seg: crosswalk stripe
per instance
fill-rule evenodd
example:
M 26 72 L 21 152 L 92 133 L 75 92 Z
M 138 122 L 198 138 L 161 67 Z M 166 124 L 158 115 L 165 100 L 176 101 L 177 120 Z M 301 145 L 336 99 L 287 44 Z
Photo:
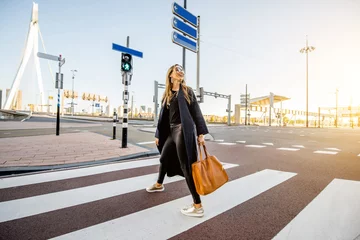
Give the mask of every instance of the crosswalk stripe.
M 292 145 L 292 147 L 297 148 L 306 148 L 302 145 Z
M 150 174 L 126 179 L 94 185 L 75 189 L 52 193 L 31 197 L 8 201 L 0 202 L 0 223 L 21 218 L 64 208 L 95 201 L 136 191 L 142 189 L 144 189 L 157 180 L 158 173 Z M 178 177 L 166 178 L 165 182 L 168 183 L 179 181 L 184 179 L 183 177 L 177 176 Z M 232 164 L 224 163 L 224 168 L 227 169 L 239 166 L 236 164 Z
M 358 239 L 360 231 L 360 206 L 358 202 L 360 198 L 360 182 L 340 179 L 334 179 L 330 184 L 283 229 L 275 236 L 274 240 L 289 239 Z
M 103 223 L 76 231 L 54 238 L 55 239 L 136 239 L 167 239 L 198 225 L 250 199 L 275 186 L 293 177 L 297 173 L 284 172 L 267 169 L 230 182 L 229 182 L 213 193 L 202 197 L 205 213 L 204 218 L 191 218 L 184 216 L 180 213 L 179 208 L 192 202 L 191 195 L 172 201 Z M 142 226 L 140 230 L 139 226 Z
M 232 143 L 223 142 L 218 144 L 222 145 L 236 145 L 236 143 Z
M 277 150 L 290 151 L 297 151 L 301 149 L 296 148 L 277 148 Z
M 136 144 L 143 145 L 152 144 L 156 142 L 153 141 L 150 141 L 146 142 L 140 142 Z
M 262 145 L 246 145 L 246 147 L 255 148 L 263 148 L 267 146 Z
M 323 154 L 335 155 L 339 152 L 327 151 L 317 150 L 319 151 L 314 151 L 314 153 Z
M 238 143 L 246 143 L 246 141 L 235 141 Z
M 271 143 L 263 143 L 264 145 L 273 146 L 275 144 Z
M 340 149 L 336 148 L 325 148 L 326 150 L 337 151 L 342 151 Z
M 73 178 L 86 176 L 103 173 L 136 168 L 141 167 L 150 166 L 159 164 L 159 158 L 153 158 L 151 159 L 135 161 L 131 161 L 119 163 L 88 167 L 84 168 L 72 169 L 64 171 L 60 171 L 44 173 L 40 173 L 36 174 L 23 176 L 7 178 L 0 179 L 0 189 L 21 186 L 39 183 L 48 182 Z

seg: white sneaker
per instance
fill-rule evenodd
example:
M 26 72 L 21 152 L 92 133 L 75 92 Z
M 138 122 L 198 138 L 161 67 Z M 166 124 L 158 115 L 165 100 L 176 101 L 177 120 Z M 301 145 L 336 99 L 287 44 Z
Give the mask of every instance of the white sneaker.
M 203 207 L 197 208 L 192 204 L 189 206 L 187 206 L 181 209 L 181 213 L 187 216 L 198 217 L 203 217 L 204 215 L 204 211 Z
M 156 184 L 154 184 L 151 186 L 146 188 L 146 191 L 149 192 L 161 192 L 165 190 L 165 188 L 163 184 L 162 183 L 161 187 L 157 187 Z

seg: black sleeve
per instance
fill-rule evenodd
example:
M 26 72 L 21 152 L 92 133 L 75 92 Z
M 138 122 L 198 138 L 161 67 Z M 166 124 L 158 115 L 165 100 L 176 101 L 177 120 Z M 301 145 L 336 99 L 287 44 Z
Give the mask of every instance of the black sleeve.
M 189 106 L 189 109 L 196 126 L 197 136 L 198 134 L 198 136 L 202 134 L 204 135 L 208 133 L 209 133 L 205 120 L 203 116 L 199 105 L 197 101 L 196 96 L 192 89 L 190 87 L 189 89 L 189 95 L 191 102 Z

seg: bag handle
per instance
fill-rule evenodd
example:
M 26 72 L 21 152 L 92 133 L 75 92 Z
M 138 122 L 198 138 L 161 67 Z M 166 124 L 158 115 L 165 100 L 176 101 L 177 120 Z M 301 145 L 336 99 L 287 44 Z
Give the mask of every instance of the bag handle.
M 203 160 L 202 155 L 201 146 L 203 146 L 203 150 L 205 154 L 205 157 L 208 158 L 208 154 L 209 155 L 207 151 L 207 149 L 205 145 L 205 143 L 199 143 L 198 146 L 199 146 L 200 156 L 200 160 Z

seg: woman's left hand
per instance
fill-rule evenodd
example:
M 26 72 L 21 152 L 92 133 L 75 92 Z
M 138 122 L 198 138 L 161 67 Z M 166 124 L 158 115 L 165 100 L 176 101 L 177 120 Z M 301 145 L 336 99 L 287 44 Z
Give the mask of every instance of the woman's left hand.
M 204 136 L 203 135 L 199 135 L 198 138 L 198 143 L 200 144 L 204 144 L 205 143 L 204 138 Z

